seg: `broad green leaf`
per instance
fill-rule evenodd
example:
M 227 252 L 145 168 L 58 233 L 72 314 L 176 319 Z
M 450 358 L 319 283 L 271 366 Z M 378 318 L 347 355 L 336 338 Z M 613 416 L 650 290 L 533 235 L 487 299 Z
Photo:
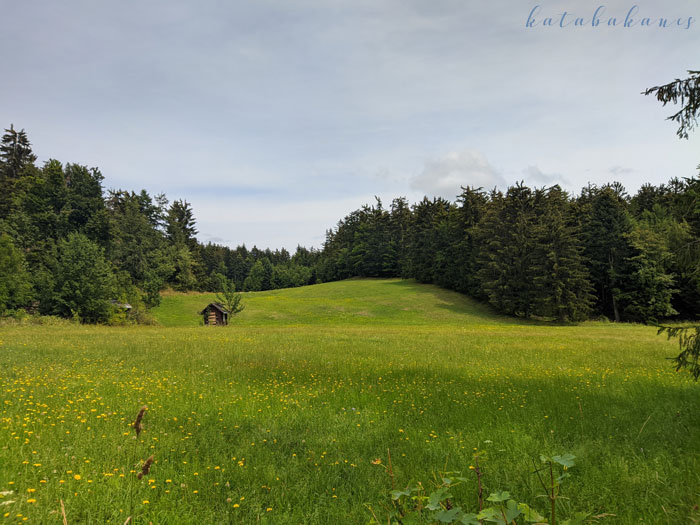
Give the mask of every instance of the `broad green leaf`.
M 442 511 L 435 515 L 435 518 L 442 523 L 452 523 L 457 520 L 458 516 L 462 511 L 459 507 L 448 510 Z
M 545 522 L 545 518 L 536 511 L 534 509 L 530 508 L 528 504 L 524 503 L 519 503 L 518 507 L 521 511 L 525 520 L 526 521 L 532 523 L 540 523 Z
M 502 524 L 505 523 L 503 519 L 502 514 L 499 508 L 489 507 L 482 510 L 477 516 L 477 520 L 483 520 L 494 523 L 498 523 Z
M 393 500 L 397 500 L 403 496 L 410 496 L 411 494 L 411 489 L 405 489 L 403 490 L 391 490 L 390 494 Z
M 497 492 L 491 493 L 487 499 L 488 501 L 495 502 L 502 502 L 507 500 L 511 497 L 509 492 L 505 491 L 501 492 Z
M 478 513 L 477 518 L 477 519 L 482 520 L 489 519 L 496 515 L 498 512 L 497 508 L 492 507 L 488 507 L 483 509 Z
M 522 512 L 519 508 L 518 503 L 514 500 L 509 500 L 505 506 L 505 512 L 506 518 L 509 523 L 515 520 Z
M 574 467 L 575 464 L 574 459 L 577 457 L 569 453 L 562 456 L 553 456 L 552 461 L 561 465 L 566 468 Z
M 426 507 L 429 510 L 436 510 L 440 509 L 440 502 L 453 496 L 449 492 L 449 488 L 445 487 L 437 490 L 431 493 L 428 500 Z
M 481 525 L 480 521 L 478 519 L 476 514 L 470 513 L 468 514 L 462 514 L 459 519 L 459 523 L 463 525 Z

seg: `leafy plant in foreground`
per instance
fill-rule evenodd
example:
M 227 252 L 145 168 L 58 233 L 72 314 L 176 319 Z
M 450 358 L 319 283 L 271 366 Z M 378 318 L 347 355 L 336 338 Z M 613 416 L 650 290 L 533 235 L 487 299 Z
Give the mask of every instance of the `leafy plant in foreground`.
M 484 503 L 482 495 L 482 480 L 483 472 L 477 464 L 481 454 L 477 453 L 474 457 L 475 466 L 469 466 L 477 478 L 477 495 L 478 509 L 474 512 L 464 508 L 455 498 L 453 489 L 461 483 L 472 483 L 472 479 L 462 476 L 460 472 L 449 472 L 440 474 L 435 490 L 428 493 L 421 482 L 412 483 L 402 490 L 394 488 L 395 482 L 390 453 L 388 465 L 383 465 L 379 458 L 372 463 L 384 466 L 391 480 L 392 488 L 390 492 L 391 506 L 387 507 L 388 512 L 385 520 L 380 520 L 371 508 L 372 518 L 370 524 L 386 523 L 399 525 L 452 523 L 466 525 L 483 525 L 487 524 L 514 525 L 527 523 L 557 525 L 578 525 L 595 522 L 607 515 L 592 516 L 584 512 L 574 512 L 567 520 L 557 521 L 557 500 L 561 498 L 560 489 L 562 481 L 569 477 L 568 469 L 574 466 L 575 455 L 567 454 L 560 456 L 540 456 L 541 465 L 536 465 L 535 471 L 550 503 L 550 514 L 548 519 L 527 503 L 518 501 L 507 491 L 491 492 Z
M 550 503 L 550 521 L 551 525 L 556 525 L 556 502 L 560 498 L 559 494 L 562 481 L 571 475 L 566 471 L 575 465 L 574 461 L 575 456 L 567 453 L 562 456 L 550 456 L 541 455 L 540 458 L 542 465 L 538 470 L 537 465 L 535 471 Z M 589 514 L 583 513 L 576 513 L 574 518 L 562 522 L 562 525 L 572 525 L 578 523 L 584 523 Z M 544 469 L 545 477 L 540 474 Z M 562 471 L 560 473 L 558 467 L 561 467 Z M 546 479 L 547 475 L 549 479 Z

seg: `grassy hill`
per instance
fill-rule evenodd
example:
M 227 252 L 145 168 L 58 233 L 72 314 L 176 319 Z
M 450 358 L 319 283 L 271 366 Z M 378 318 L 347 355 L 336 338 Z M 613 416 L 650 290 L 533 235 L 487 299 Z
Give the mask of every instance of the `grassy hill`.
M 56 522 L 62 499 L 69 522 L 122 523 L 132 514 L 137 523 L 368 523 L 372 511 L 383 517 L 392 483 L 385 469 L 390 449 L 397 487 L 419 480 L 427 487 L 438 472 L 460 470 L 471 480 L 454 489 L 455 499 L 473 507 L 477 485 L 471 466 L 475 450 L 484 451 L 485 491 L 506 490 L 544 512 L 547 508 L 532 467 L 540 454 L 574 453 L 577 462 L 563 488 L 562 517 L 571 509 L 616 514 L 602 523 L 689 523 L 700 500 L 700 414 L 697 409 L 699 387 L 682 374 L 676 374 L 664 358 L 675 353 L 675 344 L 657 336 L 651 327 L 605 323 L 558 326 L 499 317 L 461 295 L 405 280 L 353 280 L 295 289 L 245 294 L 246 309 L 227 327 L 201 327 L 198 313 L 214 296 L 205 294 L 171 294 L 155 313 L 163 327 L 34 326 L 1 328 L 0 337 L 0 491 L 11 504 L 0 507 L 8 522 Z M 147 405 L 144 430 L 136 441 L 131 424 L 142 405 Z M 151 453 L 156 458 L 151 472 L 140 481 L 134 475 Z
M 276 324 L 281 325 L 396 325 L 407 326 L 459 324 L 509 323 L 508 318 L 495 316 L 489 309 L 463 295 L 431 285 L 423 285 L 407 280 L 352 279 L 350 280 L 282 290 L 242 293 L 246 309 L 235 317 L 234 324 L 243 326 Z M 202 324 L 199 312 L 210 302 L 215 300 L 215 293 L 165 293 L 161 306 L 153 310 L 156 319 L 164 326 L 198 326 Z

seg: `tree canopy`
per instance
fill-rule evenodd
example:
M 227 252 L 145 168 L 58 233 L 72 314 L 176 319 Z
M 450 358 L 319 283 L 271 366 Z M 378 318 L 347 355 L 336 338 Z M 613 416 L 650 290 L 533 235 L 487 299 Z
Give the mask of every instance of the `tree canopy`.
M 669 83 L 659 86 L 649 88 L 643 92 L 646 95 L 653 95 L 665 106 L 669 103 L 677 104 L 680 102 L 681 106 L 680 110 L 674 114 L 667 118 L 680 124 L 676 134 L 681 138 L 689 139 L 689 132 L 693 130 L 697 124 L 697 119 L 700 112 L 700 71 L 692 71 L 688 71 L 689 77 L 685 79 L 677 79 Z

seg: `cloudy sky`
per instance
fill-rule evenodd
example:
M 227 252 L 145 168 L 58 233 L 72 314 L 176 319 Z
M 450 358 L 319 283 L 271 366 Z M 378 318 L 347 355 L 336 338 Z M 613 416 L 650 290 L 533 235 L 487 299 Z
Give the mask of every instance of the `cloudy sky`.
M 0 43 L 3 53 L 0 87 L 0 126 L 25 128 L 41 161 L 52 158 L 101 168 L 107 188 L 144 189 L 193 203 L 201 242 L 294 249 L 297 244 L 320 247 L 326 230 L 346 214 L 379 196 L 386 202 L 399 195 L 414 201 L 425 195 L 454 199 L 461 185 L 505 188 L 520 179 L 533 186 L 558 184 L 575 193 L 586 184 L 619 180 L 633 193 L 643 182 L 662 183 L 672 177 L 695 176 L 700 158 L 700 132 L 683 141 L 675 136 L 676 125 L 664 119 L 673 111 L 639 92 L 700 68 L 700 4 L 695 0 L 646 1 L 532 0 L 381 0 L 117 1 L 71 0 L 60 2 L 4 2 L 0 24 Z M 667 20 L 667 28 L 658 27 L 659 17 Z

